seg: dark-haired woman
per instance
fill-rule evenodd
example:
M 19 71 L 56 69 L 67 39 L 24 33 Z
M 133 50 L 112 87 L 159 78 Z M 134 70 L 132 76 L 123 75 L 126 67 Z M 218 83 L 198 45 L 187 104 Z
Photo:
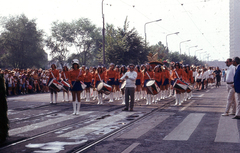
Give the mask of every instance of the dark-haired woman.
M 115 96 L 114 94 L 115 100 L 120 100 L 120 81 L 119 83 L 120 75 L 120 66 L 118 65 L 116 65 L 114 72 L 115 70 L 115 79 L 114 86 L 114 90 Z
M 87 66 L 84 76 L 84 82 L 86 86 L 86 90 L 85 88 L 86 92 L 86 102 L 89 102 L 90 100 L 90 90 L 92 78 L 92 74 L 89 72 L 89 68 Z
M 136 92 L 135 96 L 136 94 L 135 99 L 136 101 L 140 101 L 141 96 L 140 98 L 140 92 L 142 84 L 141 85 L 143 76 L 141 71 L 140 70 L 140 66 L 138 65 L 135 66 L 135 71 L 137 72 L 137 76 L 135 86 L 136 84 L 136 91 L 134 92 Z
M 92 76 L 92 80 L 93 90 L 93 100 L 96 100 L 97 98 L 97 91 L 94 85 L 94 83 L 96 72 L 96 67 L 93 67 L 91 72 Z
M 51 65 L 51 70 L 49 74 L 48 84 L 47 82 L 48 85 L 52 80 L 53 79 L 55 79 L 57 82 L 59 79 L 59 72 L 56 68 L 56 65 L 54 64 Z M 57 103 L 57 91 L 56 91 L 51 88 L 49 88 L 51 97 L 51 99 L 50 103 Z M 55 101 L 53 101 L 53 92 L 55 95 Z
M 177 61 L 175 64 L 175 68 L 172 73 L 171 77 L 175 82 L 176 80 L 177 79 L 182 79 L 182 74 L 183 72 L 181 68 L 180 70 L 180 65 Z M 176 100 L 175 107 L 177 105 L 181 105 L 181 96 L 180 98 L 181 91 L 177 89 L 176 88 L 176 92 L 175 96 Z
M 79 69 L 79 61 L 76 59 L 75 58 L 72 62 L 72 69 L 69 74 L 69 83 L 71 87 L 71 89 L 70 89 L 72 93 L 73 105 L 73 112 L 74 110 L 73 114 L 75 115 L 79 114 L 80 107 L 81 103 L 80 101 L 81 99 L 80 95 L 83 90 L 81 85 L 81 81 L 85 81 L 84 80 L 83 72 Z
M 122 65 L 120 69 L 120 73 L 119 78 L 121 78 L 127 71 L 126 66 L 124 65 Z M 126 105 L 125 104 L 125 94 L 123 89 L 121 90 L 122 100 L 122 104 Z M 120 82 L 120 87 L 121 87 L 123 82 Z
M 62 81 L 68 82 L 69 78 L 69 72 L 67 66 L 65 66 L 64 65 L 63 70 L 61 73 L 61 78 L 64 80 Z M 62 99 L 63 102 L 68 101 L 69 103 L 69 91 L 63 91 L 63 101 Z M 67 95 L 67 100 L 65 100 L 65 92 Z
M 154 72 L 154 78 L 157 84 L 160 89 L 162 88 L 162 75 L 161 68 L 158 64 L 156 67 L 155 65 Z M 154 102 L 156 103 L 161 100 L 161 91 L 156 95 L 154 95 L 153 103 Z
M 104 82 L 105 77 L 105 73 L 103 71 L 102 67 L 100 66 L 99 65 L 95 74 L 94 83 L 95 88 L 97 89 L 98 85 L 100 82 Z M 102 92 L 98 92 L 98 103 L 96 104 L 102 104 L 103 102 L 102 97 L 103 99 L 103 93 Z
M 111 86 L 112 87 L 112 91 L 110 93 L 109 98 L 109 102 L 113 102 L 113 91 L 114 85 L 116 74 L 116 72 L 114 70 L 114 65 L 115 64 L 111 63 L 109 68 L 106 73 L 106 76 L 107 84 Z

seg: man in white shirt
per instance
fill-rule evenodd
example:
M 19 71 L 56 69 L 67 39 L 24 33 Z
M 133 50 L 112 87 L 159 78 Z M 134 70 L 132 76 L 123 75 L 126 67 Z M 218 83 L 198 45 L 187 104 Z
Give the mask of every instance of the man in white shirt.
M 233 63 L 231 58 L 230 58 L 225 62 L 226 64 L 227 67 L 228 65 L 228 69 L 226 75 L 226 81 L 227 85 L 226 83 L 228 93 L 226 109 L 225 108 L 225 113 L 221 115 L 224 116 L 228 116 L 229 114 L 230 107 L 232 106 L 232 113 L 229 115 L 235 115 L 236 111 L 236 107 L 235 94 L 234 96 L 235 92 L 233 85 L 234 81 L 235 70 L 235 66 L 233 66 Z
M 128 111 L 129 107 L 129 95 L 131 98 L 130 107 L 130 111 L 133 111 L 134 101 L 135 85 L 135 81 L 137 77 L 137 72 L 134 71 L 134 66 L 135 65 L 131 64 L 129 66 L 130 71 L 126 72 L 120 79 L 120 80 L 124 80 L 124 79 L 126 80 L 125 91 L 125 109 L 124 107 L 123 111 Z

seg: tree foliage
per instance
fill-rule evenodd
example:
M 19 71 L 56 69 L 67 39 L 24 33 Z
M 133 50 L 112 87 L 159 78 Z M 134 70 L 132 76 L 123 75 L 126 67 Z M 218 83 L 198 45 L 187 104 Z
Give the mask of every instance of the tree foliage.
M 58 22 L 60 21 L 53 22 L 53 25 L 51 29 L 52 33 L 51 34 L 46 41 L 47 48 L 48 47 L 51 51 L 50 55 L 51 53 L 52 58 L 58 61 L 63 67 L 63 63 L 67 61 L 71 61 L 75 58 L 79 59 L 80 64 L 89 65 L 96 64 L 97 60 L 95 55 L 99 50 L 101 40 L 100 29 L 99 29 L 87 19 L 85 18 L 80 18 L 79 20 L 75 20 L 70 23 L 66 22 Z M 76 53 L 69 55 L 70 51 L 74 51 L 74 49 Z
M 34 67 L 32 66 L 38 67 L 42 67 L 45 63 L 47 59 L 47 55 L 43 49 L 43 31 L 41 30 L 37 30 L 36 26 L 36 22 L 35 19 L 31 20 L 30 20 L 24 15 L 20 15 L 20 16 L 5 18 L 2 19 L 1 22 L 3 29 L 4 29 L 0 36 L 0 57 L 2 62 L 3 60 L 2 66 L 8 67 L 23 68 Z
M 81 64 L 87 65 L 91 65 L 99 63 L 98 62 L 97 53 L 99 52 L 101 45 L 102 38 L 101 35 L 101 30 L 98 28 L 93 24 L 92 24 L 90 20 L 86 18 L 81 18 L 78 20 L 74 20 L 71 24 L 71 29 L 72 35 L 71 37 L 73 41 L 72 42 L 76 50 L 78 58 L 79 59 Z
M 147 51 L 144 50 L 143 40 L 142 39 L 134 28 L 130 30 L 129 29 L 129 23 L 126 17 L 123 28 L 119 28 L 115 29 L 113 25 L 107 25 L 106 44 L 106 63 L 125 64 L 133 63 L 135 64 L 139 64 L 146 61 L 147 57 Z

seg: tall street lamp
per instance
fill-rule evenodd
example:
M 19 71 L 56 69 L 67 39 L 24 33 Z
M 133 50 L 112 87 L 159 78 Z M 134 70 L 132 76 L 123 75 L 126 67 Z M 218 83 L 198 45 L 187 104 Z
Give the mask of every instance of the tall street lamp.
M 190 48 L 198 47 L 198 45 L 194 46 L 192 46 L 188 48 L 189 55 L 190 57 Z
M 204 49 L 200 49 L 195 51 L 195 55 L 196 57 L 196 52 L 199 51 L 203 50 Z
M 170 34 L 171 35 L 177 34 L 176 35 L 180 33 L 178 32 L 174 32 L 176 33 L 171 33 L 166 35 L 166 46 L 168 50 L 168 45 L 167 38 Z
M 200 58 L 202 61 L 201 54 L 208 52 L 206 51 L 202 52 L 200 54 Z
M 102 12 L 103 26 L 102 32 L 103 38 L 102 42 L 103 48 L 103 63 L 105 66 L 105 23 L 104 19 L 103 6 L 103 1 L 105 0 L 102 0 Z
M 182 41 L 179 43 L 180 55 L 181 53 L 181 44 L 187 42 L 192 41 L 190 40 L 184 40 L 186 41 Z
M 150 23 L 157 22 L 161 21 L 163 19 L 160 19 L 156 20 L 148 22 L 145 23 L 144 26 L 145 40 L 145 51 L 146 49 L 146 45 L 147 41 L 146 43 L 147 39 L 146 30 L 146 25 Z

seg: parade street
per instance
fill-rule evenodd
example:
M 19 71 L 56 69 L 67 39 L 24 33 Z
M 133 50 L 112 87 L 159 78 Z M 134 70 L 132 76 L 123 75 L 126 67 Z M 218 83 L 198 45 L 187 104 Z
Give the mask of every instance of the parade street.
M 146 105 L 146 100 L 141 100 L 140 102 L 136 102 L 133 111 L 121 111 L 124 107 L 121 100 L 109 103 L 107 98 L 102 105 L 97 105 L 97 101 L 84 102 L 86 101 L 81 99 L 80 115 L 73 115 L 72 102 L 60 102 L 62 99 L 62 92 L 58 93 L 58 104 L 50 104 L 50 93 L 43 93 L 8 97 L 8 115 L 10 122 L 9 136 L 6 142 L 0 145 L 0 153 L 55 153 L 76 152 L 99 153 L 135 153 L 139 152 L 158 153 L 162 152 L 171 153 L 235 153 L 240 152 L 239 142 L 239 134 L 240 120 L 232 119 L 233 115 L 225 116 L 220 115 L 224 113 L 227 96 L 227 92 L 225 83 L 221 83 L 223 84 L 218 88 L 212 86 L 205 90 L 197 91 L 193 91 L 193 97 L 185 102 L 180 106 L 174 106 L 175 102 L 175 97 L 170 97 L 162 100 L 156 104 Z

